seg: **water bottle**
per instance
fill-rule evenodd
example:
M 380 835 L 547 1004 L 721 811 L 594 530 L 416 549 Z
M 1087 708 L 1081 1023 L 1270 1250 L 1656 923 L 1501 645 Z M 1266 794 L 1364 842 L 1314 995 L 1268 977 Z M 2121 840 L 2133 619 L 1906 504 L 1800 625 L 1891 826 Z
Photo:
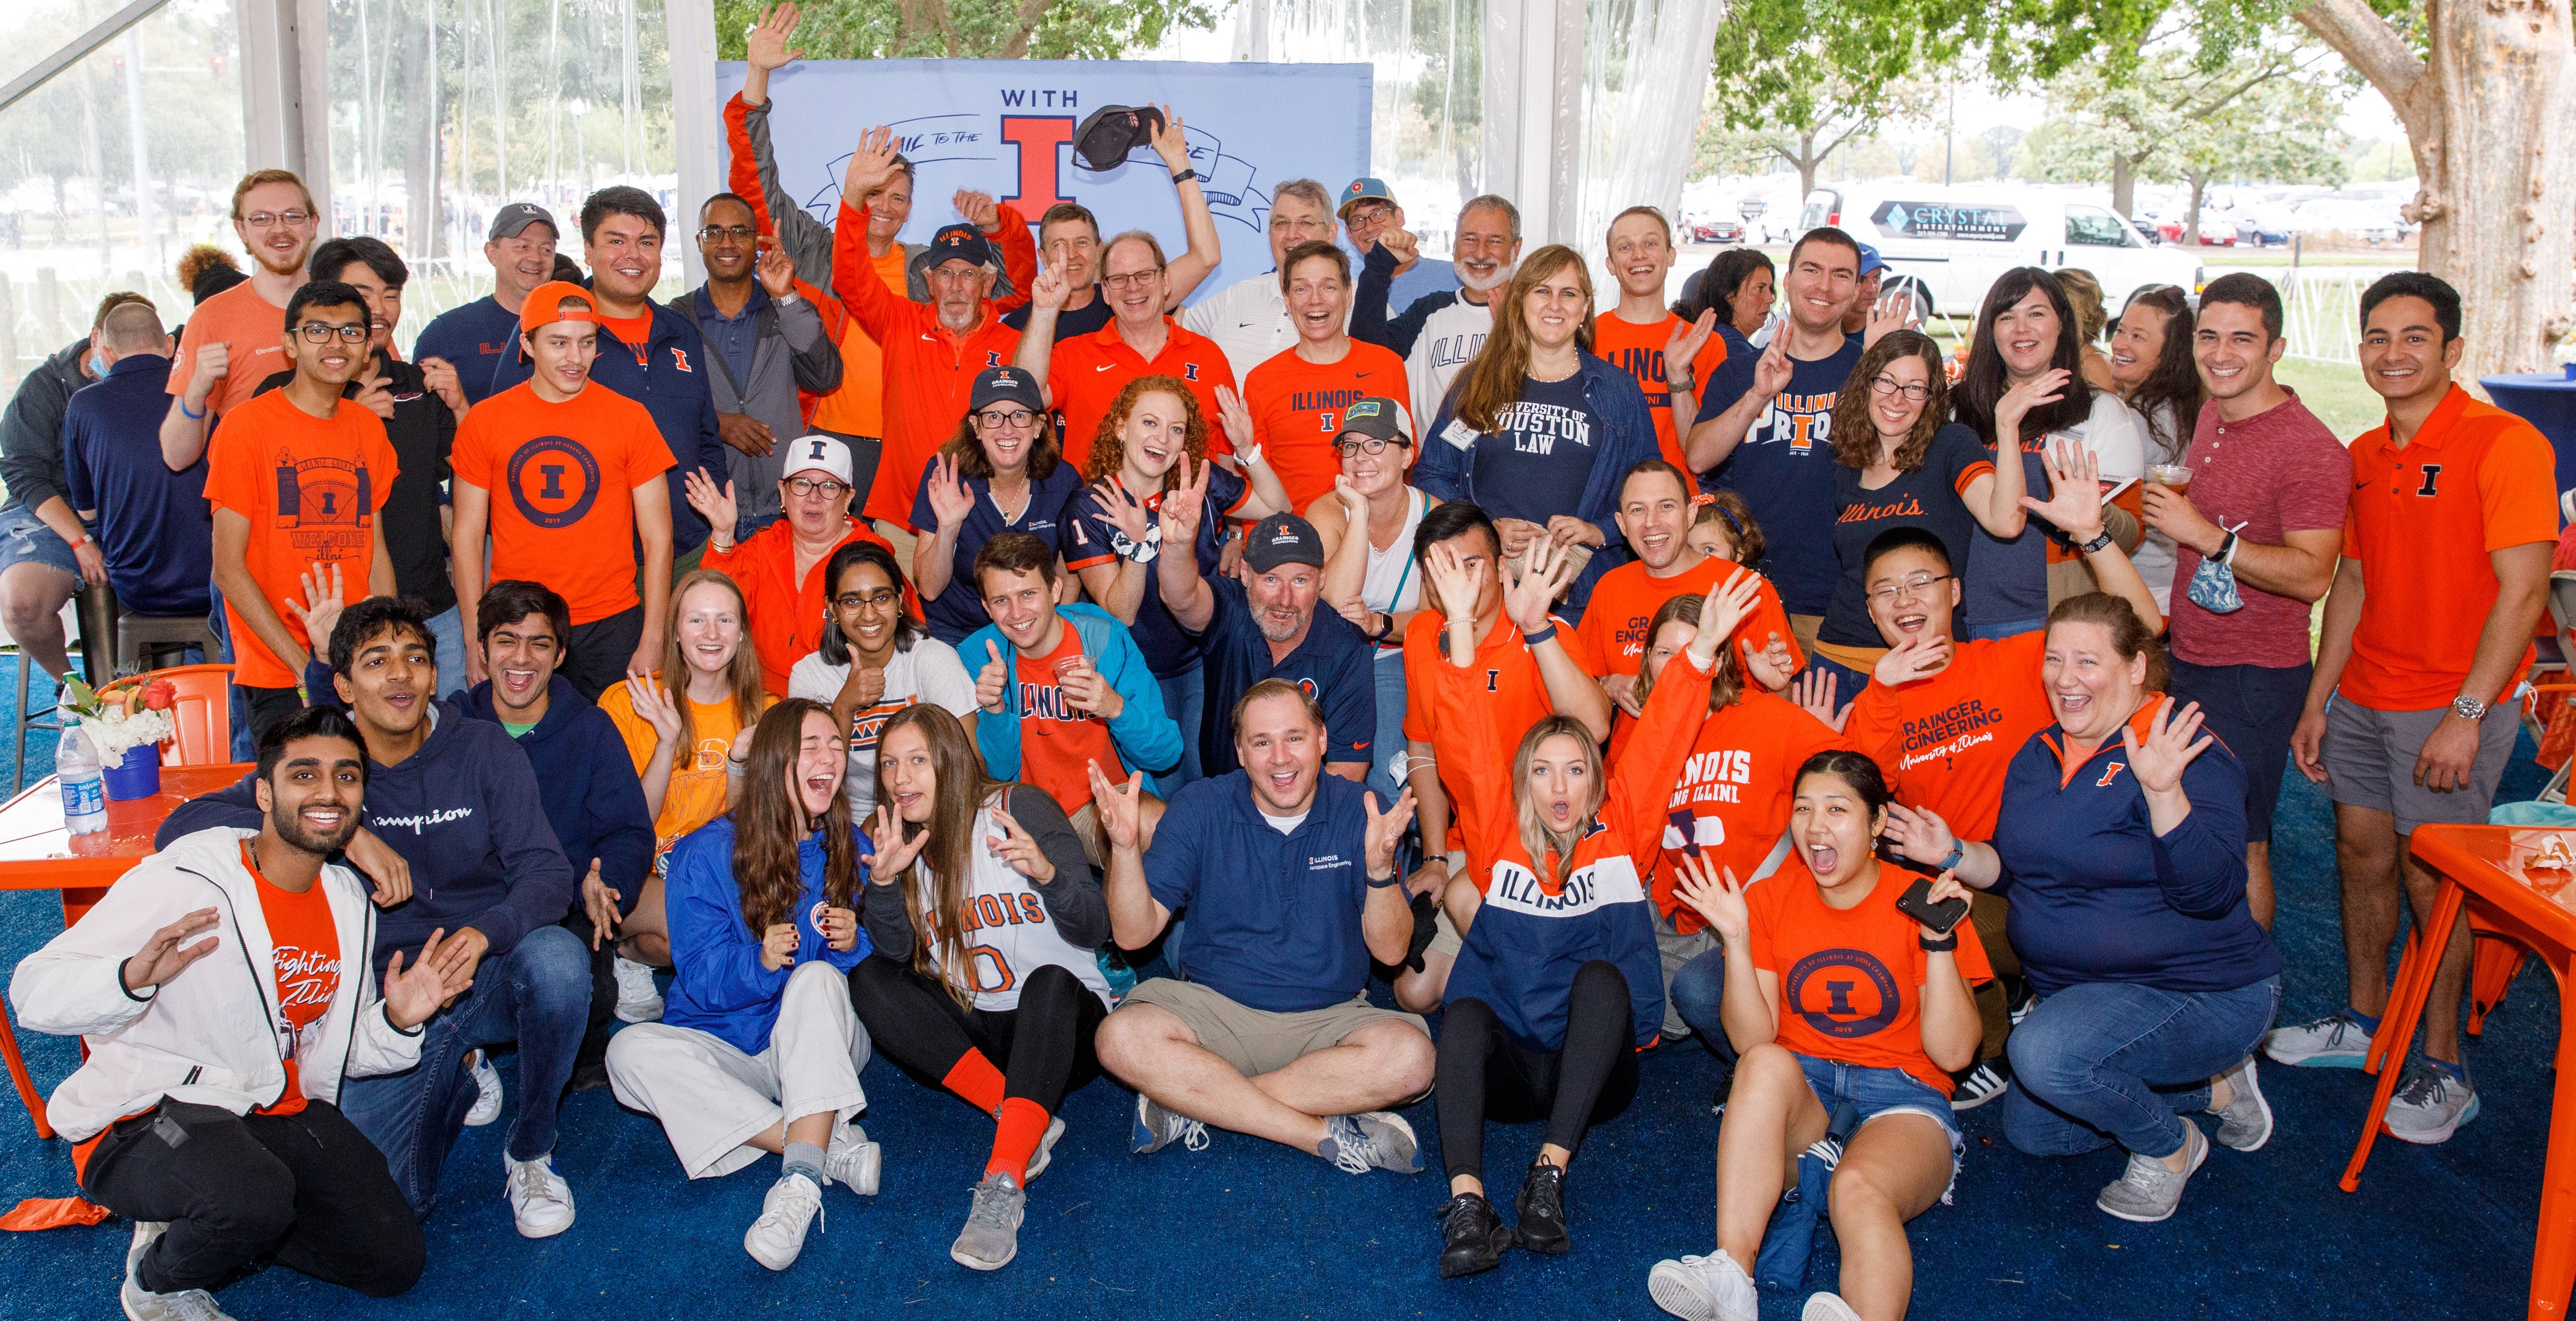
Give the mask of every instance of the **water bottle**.
M 84 732 L 76 723 L 63 730 L 56 747 L 56 771 L 63 801 L 63 814 L 68 832 L 77 835 L 107 830 L 102 763 Z

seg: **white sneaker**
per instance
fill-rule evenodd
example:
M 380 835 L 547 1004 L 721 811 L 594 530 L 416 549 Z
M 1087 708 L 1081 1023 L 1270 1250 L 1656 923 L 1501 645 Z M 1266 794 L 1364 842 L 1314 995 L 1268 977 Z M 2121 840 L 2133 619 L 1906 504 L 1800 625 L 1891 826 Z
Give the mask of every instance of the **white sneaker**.
M 1648 1284 L 1651 1299 L 1665 1312 L 1693 1321 L 1759 1321 L 1759 1291 L 1747 1273 L 1723 1248 L 1710 1257 L 1689 1256 L 1661 1261 L 1651 1269 Z
M 825 1173 L 827 1182 L 839 1182 L 857 1195 L 872 1196 L 878 1192 L 881 1173 L 881 1150 L 857 1123 L 837 1127 L 826 1151 Z
M 613 966 L 618 998 L 614 1016 L 628 1024 L 660 1021 L 664 1011 L 664 999 L 655 984 L 652 966 L 619 956 L 614 957 Z
M 1820 1292 L 1809 1297 L 1802 1310 L 1801 1321 L 1862 1321 L 1857 1312 L 1837 1294 L 1830 1292 Z
M 504 1096 L 502 1084 L 486 1052 L 478 1049 L 469 1056 L 471 1077 L 477 1088 L 477 1099 L 464 1120 L 466 1127 L 489 1126 L 499 1115 L 503 1107 Z
M 2409 1061 L 2384 1116 L 2384 1125 L 2391 1136 L 2410 1143 L 2428 1145 L 2444 1142 L 2461 1126 L 2477 1117 L 2480 1102 L 2470 1082 L 2419 1057 Z
M 567 1183 L 553 1170 L 550 1153 L 523 1163 L 505 1154 L 504 1159 L 508 1196 L 519 1235 L 532 1239 L 556 1236 L 571 1227 L 575 1219 L 575 1203 Z
M 125 1316 L 131 1321 L 236 1321 L 216 1305 L 210 1293 L 202 1290 L 190 1290 L 156 1293 L 145 1290 L 135 1273 L 140 1260 L 149 1247 L 167 1228 L 167 1222 L 137 1222 L 129 1249 L 120 1299 Z
M 821 1189 L 803 1173 L 783 1174 L 765 1195 L 762 1214 L 746 1232 L 743 1240 L 746 1251 L 764 1267 L 781 1272 L 798 1260 L 807 1230 L 821 1212 Z

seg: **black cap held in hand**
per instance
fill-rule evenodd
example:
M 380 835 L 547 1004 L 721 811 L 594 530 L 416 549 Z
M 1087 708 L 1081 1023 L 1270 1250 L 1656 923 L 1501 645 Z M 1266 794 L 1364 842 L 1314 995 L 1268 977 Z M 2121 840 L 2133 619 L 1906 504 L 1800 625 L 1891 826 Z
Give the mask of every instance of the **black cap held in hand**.
M 1166 126 L 1160 108 L 1152 106 L 1134 107 L 1110 105 L 1099 108 L 1085 118 L 1076 131 L 1074 142 L 1075 154 L 1087 170 L 1096 173 L 1109 171 L 1124 162 L 1134 148 L 1147 143 Z

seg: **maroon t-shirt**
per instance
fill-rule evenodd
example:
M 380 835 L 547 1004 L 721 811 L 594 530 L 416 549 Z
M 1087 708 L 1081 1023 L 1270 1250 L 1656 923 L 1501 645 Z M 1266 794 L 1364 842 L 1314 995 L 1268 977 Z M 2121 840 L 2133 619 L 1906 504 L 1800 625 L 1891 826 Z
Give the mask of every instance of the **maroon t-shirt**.
M 2354 467 L 2346 448 L 2292 393 L 2288 401 L 2243 421 L 2224 422 L 2214 400 L 2201 409 L 2185 461 L 2194 474 L 2186 493 L 2203 517 L 2237 532 L 2242 542 L 2284 545 L 2286 532 L 2342 529 Z M 2217 615 L 2189 601 L 2188 588 L 2204 557 L 2191 547 L 2179 547 L 2171 604 L 2172 651 L 2177 658 L 2200 665 L 2250 664 L 2281 669 L 2310 661 L 2310 604 L 2260 590 L 2238 578 L 2242 610 Z

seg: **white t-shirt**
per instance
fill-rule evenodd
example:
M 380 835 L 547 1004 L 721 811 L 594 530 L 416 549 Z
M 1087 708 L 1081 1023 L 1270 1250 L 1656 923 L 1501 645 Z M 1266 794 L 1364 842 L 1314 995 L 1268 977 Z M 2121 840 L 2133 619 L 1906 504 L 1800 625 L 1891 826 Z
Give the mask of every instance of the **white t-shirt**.
M 992 850 L 987 841 L 1003 833 L 992 819 L 993 804 L 988 801 L 975 817 L 972 875 L 966 900 L 965 952 L 971 962 L 972 1008 L 985 1012 L 1015 1011 L 1026 980 L 1039 968 L 1051 964 L 1065 967 L 1108 1006 L 1111 992 L 1094 953 L 1064 940 L 1035 885 Z M 916 913 L 916 931 L 933 929 L 927 913 Z M 921 893 L 935 893 L 937 886 L 922 872 Z M 940 953 L 934 944 L 928 951 L 935 965 Z
M 919 701 L 935 704 L 971 723 L 976 710 L 974 683 L 953 647 L 923 635 L 914 640 L 909 650 L 897 649 L 886 667 L 884 691 L 877 703 L 854 712 L 845 792 L 856 816 L 863 820 L 875 807 L 876 752 L 880 731 L 888 717 Z M 831 704 L 848 678 L 850 666 L 828 664 L 818 650 L 798 661 L 790 670 L 789 695 Z
M 1469 303 L 1462 297 L 1429 315 L 1407 358 L 1407 378 L 1418 426 L 1437 417 L 1450 387 L 1461 370 L 1480 351 L 1491 332 L 1493 321 L 1491 305 Z

